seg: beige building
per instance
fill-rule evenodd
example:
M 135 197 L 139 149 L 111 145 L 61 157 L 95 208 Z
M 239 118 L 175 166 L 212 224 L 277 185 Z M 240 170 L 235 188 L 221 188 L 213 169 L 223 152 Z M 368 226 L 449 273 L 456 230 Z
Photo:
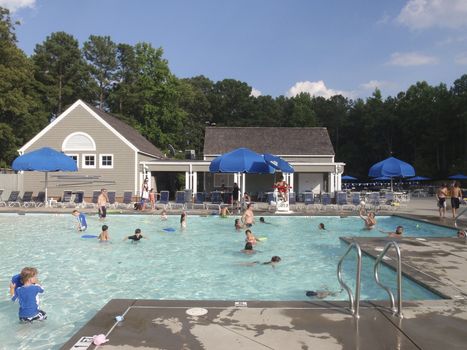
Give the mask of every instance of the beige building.
M 92 192 L 104 188 L 117 193 L 117 198 L 121 198 L 124 191 L 131 191 L 135 196 L 139 196 L 143 180 L 146 176 L 150 178 L 155 191 L 170 190 L 172 199 L 176 190 L 187 189 L 193 193 L 218 189 L 223 185 L 229 190 L 236 181 L 242 190 L 255 194 L 259 194 L 271 191 L 276 175 L 208 173 L 211 160 L 220 155 L 240 147 L 247 147 L 260 154 L 269 153 L 282 157 L 294 167 L 295 174 L 281 174 L 292 187 L 292 191 L 297 194 L 308 191 L 316 193 L 327 192 L 332 194 L 341 189 L 341 177 L 345 163 L 335 162 L 335 154 L 327 130 L 323 128 L 222 127 L 207 127 L 205 132 L 204 155 L 202 160 L 181 160 L 169 159 L 156 147 L 147 140 L 137 131 L 119 119 L 82 101 L 78 100 L 18 151 L 22 154 L 47 146 L 63 152 L 77 160 L 78 172 L 58 172 L 49 174 L 49 196 L 60 197 L 65 190 L 84 191 L 87 199 L 92 196 Z M 39 172 L 24 172 L 21 176 L 23 190 L 41 191 L 44 185 L 44 175 Z
M 141 184 L 143 170 L 140 164 L 145 161 L 165 160 L 164 154 L 134 129 L 117 118 L 94 107 L 82 101 L 78 100 L 21 148 L 18 153 L 23 154 L 47 146 L 63 152 L 76 160 L 79 172 L 58 172 L 49 174 L 48 195 L 56 198 L 62 195 L 64 190 L 80 190 L 85 192 L 85 197 L 91 197 L 93 191 L 104 187 L 111 191 L 117 191 L 117 197 L 121 197 L 124 191 L 131 191 L 138 195 Z M 44 187 L 44 174 L 39 172 L 23 172 L 23 189 L 38 191 Z

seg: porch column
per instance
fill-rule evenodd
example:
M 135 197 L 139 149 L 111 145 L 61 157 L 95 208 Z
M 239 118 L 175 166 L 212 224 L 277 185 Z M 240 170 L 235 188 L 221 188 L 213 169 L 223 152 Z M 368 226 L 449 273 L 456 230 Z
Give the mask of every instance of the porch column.
M 341 191 L 342 189 L 342 179 L 341 181 L 342 174 L 338 173 L 336 177 L 337 177 L 337 182 L 336 191 Z
M 328 175 L 328 191 L 333 198 L 335 189 L 334 186 L 335 183 L 334 178 L 334 173 L 331 173 L 331 171 Z
M 294 173 L 290 173 L 289 176 L 289 186 L 291 187 L 290 190 L 291 192 L 295 193 L 294 182 Z
M 190 174 L 187 170 L 187 172 L 185 172 L 185 189 L 190 189 Z
M 195 195 L 197 192 L 197 172 L 193 172 L 192 177 L 192 193 Z

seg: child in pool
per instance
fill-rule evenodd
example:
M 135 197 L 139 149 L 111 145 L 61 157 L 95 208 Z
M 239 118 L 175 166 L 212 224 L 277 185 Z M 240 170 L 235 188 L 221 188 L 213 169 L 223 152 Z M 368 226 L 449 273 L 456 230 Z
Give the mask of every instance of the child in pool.
M 102 231 L 98 237 L 98 238 L 100 242 L 105 242 L 110 240 L 110 237 L 108 231 L 108 227 L 107 225 L 103 225 L 102 227 Z
M 164 209 L 161 213 L 160 220 L 162 221 L 166 221 L 168 219 L 166 210 Z
M 247 229 L 245 232 L 246 237 L 245 240 L 247 243 L 251 243 L 252 245 L 256 245 L 256 243 L 260 240 L 255 237 L 250 229 Z
M 39 309 L 39 301 L 38 294 L 43 293 L 44 289 L 38 284 L 37 276 L 38 272 L 36 268 L 26 268 L 22 270 L 21 277 L 23 284 L 23 286 L 16 288 L 15 295 L 19 301 L 19 319 L 23 322 L 32 322 L 36 320 L 45 320 L 47 317 L 45 312 Z
M 182 212 L 180 219 L 181 230 L 182 229 L 186 229 L 187 225 L 187 216 L 186 212 Z
M 84 213 L 81 213 L 77 210 L 73 210 L 72 213 L 73 216 L 76 217 L 77 221 L 76 227 L 78 231 L 82 232 L 86 230 L 87 228 L 87 226 L 86 217 Z

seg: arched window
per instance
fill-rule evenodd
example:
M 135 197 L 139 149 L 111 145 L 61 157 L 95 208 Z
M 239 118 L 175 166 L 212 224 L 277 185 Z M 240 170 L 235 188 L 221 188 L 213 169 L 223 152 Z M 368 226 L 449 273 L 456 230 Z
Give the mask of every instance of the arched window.
M 76 132 L 67 136 L 63 142 L 62 147 L 62 151 L 66 153 L 72 151 L 96 151 L 96 146 L 94 141 L 91 136 L 83 132 Z

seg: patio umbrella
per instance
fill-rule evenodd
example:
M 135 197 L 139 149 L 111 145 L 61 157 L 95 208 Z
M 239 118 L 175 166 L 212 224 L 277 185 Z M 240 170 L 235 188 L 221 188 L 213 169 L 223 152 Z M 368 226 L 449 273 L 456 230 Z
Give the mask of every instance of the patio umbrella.
M 279 170 L 285 173 L 294 173 L 294 168 L 286 161 L 280 157 L 270 154 L 265 154 L 263 155 L 265 162 L 274 168 L 274 169 Z
M 49 172 L 65 171 L 78 171 L 77 166 L 75 161 L 70 157 L 49 147 L 45 147 L 22 155 L 18 157 L 13 161 L 12 168 L 16 171 L 39 171 L 45 173 L 45 201 L 47 204 L 47 197 L 48 175 Z
M 414 176 L 416 177 L 408 178 L 407 181 L 427 181 L 432 179 L 427 177 L 421 176 Z
M 393 189 L 393 177 L 411 177 L 415 176 L 415 169 L 409 164 L 398 159 L 394 157 L 390 157 L 386 159 L 375 164 L 370 168 L 369 172 L 369 176 L 375 178 L 383 176 L 391 178 L 391 192 Z
M 392 179 L 391 177 L 385 176 L 379 176 L 381 177 L 377 177 L 372 180 L 381 181 L 391 181 Z
M 355 177 L 347 175 L 343 175 L 341 178 L 342 181 L 356 181 L 359 180 Z
M 467 176 L 463 174 L 459 173 L 460 174 L 456 174 L 448 177 L 449 179 L 456 180 L 467 180 Z
M 209 168 L 209 172 L 234 173 L 244 173 L 267 174 L 274 174 L 274 168 L 269 165 L 261 155 L 247 148 L 239 148 L 217 157 L 211 161 Z

